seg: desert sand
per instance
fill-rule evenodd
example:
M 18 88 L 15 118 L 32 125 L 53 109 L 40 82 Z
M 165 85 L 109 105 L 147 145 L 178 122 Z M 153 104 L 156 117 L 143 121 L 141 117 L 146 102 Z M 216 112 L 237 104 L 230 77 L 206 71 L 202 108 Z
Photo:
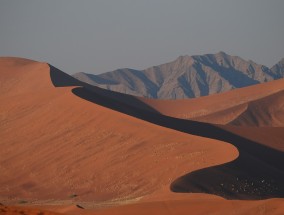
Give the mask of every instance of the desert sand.
M 18 215 L 20 214 L 23 215 L 60 215 L 60 213 L 53 212 L 45 210 L 39 209 L 28 207 L 22 208 L 24 207 L 8 206 L 0 205 L 0 214 Z
M 159 101 L 141 98 L 108 91 L 80 82 L 48 64 L 19 58 L 0 58 L 0 132 L 1 140 L 0 163 L 0 202 L 14 210 L 14 206 L 39 208 L 66 214 L 187 214 L 190 210 L 193 214 L 227 214 L 231 212 L 238 214 L 280 214 L 284 212 L 283 201 L 283 188 L 284 172 L 281 164 L 284 162 L 282 136 L 283 117 L 278 118 L 278 113 L 281 109 L 281 91 L 284 87 L 283 80 L 275 81 L 269 83 L 202 98 L 189 100 L 169 101 Z M 267 119 L 261 116 L 257 122 L 251 120 L 252 111 L 265 103 L 274 117 L 266 125 Z M 221 122 L 214 121 L 214 113 L 234 109 L 234 116 Z M 251 129 L 267 129 L 274 137 L 269 139 L 269 134 L 262 138 L 257 135 L 260 130 L 250 132 L 244 127 L 249 125 Z M 190 119 L 210 115 L 210 120 L 194 121 Z M 33 214 L 32 209 L 28 208 L 28 214 Z

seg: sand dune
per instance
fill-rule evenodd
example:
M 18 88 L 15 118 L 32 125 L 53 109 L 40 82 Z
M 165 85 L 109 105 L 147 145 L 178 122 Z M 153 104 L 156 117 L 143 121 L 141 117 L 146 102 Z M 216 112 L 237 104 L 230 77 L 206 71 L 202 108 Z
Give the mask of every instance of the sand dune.
M 248 109 L 254 109 L 256 105 L 263 107 L 263 111 L 264 112 L 268 109 L 262 105 L 269 105 L 270 103 L 272 109 L 278 107 L 277 111 L 282 111 L 281 106 L 281 97 L 283 93 L 280 92 L 284 90 L 284 79 L 280 79 L 275 81 L 239 89 L 228 92 L 193 99 L 183 100 L 159 100 L 140 98 L 139 99 L 150 106 L 155 110 L 165 115 L 185 119 L 190 119 L 217 124 L 227 124 L 234 120 Z M 274 122 L 278 125 L 282 125 L 283 122 Z M 269 124 L 275 124 L 272 122 L 268 119 Z M 253 105 L 257 100 L 257 104 Z M 245 118 L 249 116 L 242 116 Z M 263 113 L 256 113 L 259 114 L 265 114 Z M 272 102 L 275 101 L 275 104 Z
M 283 84 L 283 89 L 270 95 L 263 97 L 259 99 L 251 100 L 247 102 L 235 105 L 235 106 L 201 116 L 191 118 L 191 119 L 203 122 L 218 124 L 226 124 L 239 126 L 260 127 L 283 127 L 284 123 L 284 111 L 283 107 L 284 103 L 283 101 L 284 95 L 284 81 Z M 240 97 L 244 97 L 241 94 Z M 250 88 L 247 89 L 249 92 Z
M 169 185 L 174 179 L 187 172 L 208 166 L 219 164 L 235 159 L 238 155 L 237 150 L 232 146 L 223 142 L 195 136 L 179 132 L 149 123 L 84 100 L 76 96 L 72 92 L 73 87 L 55 87 L 51 82 L 49 64 L 29 62 L 25 67 L 12 65 L 7 65 L 6 61 L 17 61 L 17 59 L 1 59 L 1 83 L 5 86 L 1 90 L 1 128 L 2 146 L 0 167 L 3 175 L 0 180 L 2 196 L 8 197 L 16 202 L 20 199 L 34 200 L 47 199 L 70 199 L 73 193 L 77 195 L 74 199 L 99 201 L 112 200 L 123 201 L 147 195 L 161 189 L 169 189 Z M 97 96 L 107 104 L 113 104 L 108 99 Z M 123 105 L 125 110 L 129 109 L 128 105 Z M 228 154 L 222 154 L 223 150 L 227 150 Z M 13 80 L 13 86 L 9 85 Z
M 208 210 L 222 204 L 229 205 L 227 209 L 239 207 L 232 202 L 209 194 L 214 194 L 230 199 L 257 199 L 283 197 L 283 168 L 280 164 L 283 159 L 281 144 L 277 138 L 272 144 L 267 141 L 260 143 L 258 139 L 248 134 L 243 136 L 243 132 L 194 121 L 171 117 L 202 110 L 203 105 L 209 104 L 206 114 L 230 108 L 279 92 L 283 86 L 282 80 L 277 81 L 273 84 L 269 83 L 258 89 L 246 91 L 242 89 L 222 94 L 229 104 L 222 104 L 222 98 L 217 95 L 213 98 L 205 97 L 200 100 L 192 100 L 178 101 L 177 105 L 169 101 L 161 101 L 149 100 L 107 91 L 78 81 L 48 64 L 15 58 L 0 58 L 0 81 L 1 85 L 0 128 L 1 143 L 0 160 L 0 169 L 2 176 L 0 180 L 0 201 L 9 204 L 17 204 L 24 199 L 29 204 L 49 205 L 73 205 L 79 203 L 85 208 L 94 208 L 109 207 L 120 204 L 130 204 L 138 201 L 144 204 L 123 207 L 117 212 L 125 213 L 133 211 L 160 213 L 165 210 L 165 205 L 170 208 L 184 210 L 194 210 L 198 213 L 207 213 L 203 209 L 185 205 L 187 201 L 192 201 L 193 197 L 201 202 L 205 197 L 214 200 L 217 204 L 208 204 Z M 248 174 L 249 179 L 254 182 L 265 174 L 267 181 L 273 179 L 273 189 L 251 193 L 255 187 L 260 188 L 263 184 L 257 184 L 250 189 L 237 194 L 229 188 L 229 184 L 243 185 L 235 177 L 240 174 Z M 263 203 L 240 201 L 246 211 L 257 211 L 262 203 L 268 208 L 279 207 L 281 199 L 276 201 L 268 200 Z M 74 208 L 64 208 L 56 211 L 66 213 L 74 213 Z M 220 189 L 220 177 L 227 180 L 224 187 Z M 212 179 L 210 190 L 206 184 L 208 177 Z M 96 214 L 98 211 L 83 211 Z M 200 193 L 206 194 L 188 194 L 187 192 Z M 111 213 L 103 210 L 99 213 Z M 263 169 L 256 169 L 259 165 Z M 158 201 L 163 203 L 150 203 Z M 244 97 L 240 96 L 243 91 Z
M 265 126 L 278 127 L 283 127 L 284 125 L 284 90 L 279 92 L 261 99 L 259 99 L 255 101 L 249 103 L 247 108 L 245 111 L 232 121 L 229 123 L 233 125 L 252 126 L 256 126 L 261 127 Z

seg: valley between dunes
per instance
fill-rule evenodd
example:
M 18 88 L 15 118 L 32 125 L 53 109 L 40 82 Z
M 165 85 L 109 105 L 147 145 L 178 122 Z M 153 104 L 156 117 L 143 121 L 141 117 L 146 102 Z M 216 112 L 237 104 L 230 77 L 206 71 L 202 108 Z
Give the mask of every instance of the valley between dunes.
M 0 203 L 0 214 L 232 214 L 284 214 L 284 166 L 284 129 L 284 79 L 196 99 L 171 101 L 146 99 L 104 90 L 79 81 L 48 64 L 25 59 L 2 57 L 0 61 L 0 147 Z

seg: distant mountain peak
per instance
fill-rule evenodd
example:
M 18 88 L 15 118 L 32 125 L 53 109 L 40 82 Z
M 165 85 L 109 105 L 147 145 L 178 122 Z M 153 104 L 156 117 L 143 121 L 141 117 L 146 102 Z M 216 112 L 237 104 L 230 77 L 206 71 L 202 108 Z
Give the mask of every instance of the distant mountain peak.
M 181 63 L 187 64 L 188 65 L 192 65 L 195 61 L 193 57 L 188 55 L 182 55 L 184 56 L 180 56 L 175 60 Z
M 214 54 L 196 55 L 191 56 L 187 55 L 180 56 L 175 60 L 171 62 L 149 68 L 144 70 L 136 70 L 128 68 L 120 69 L 98 75 L 91 75 L 79 73 L 74 75 L 77 79 L 102 88 L 133 95 L 153 98 L 166 99 L 194 98 L 228 91 L 234 89 L 274 80 L 284 77 L 284 58 L 271 69 L 256 63 L 251 60 L 245 60 L 237 56 L 232 56 L 222 51 Z
M 230 56 L 228 54 L 223 51 L 220 51 L 214 55 L 225 56 L 223 57 Z

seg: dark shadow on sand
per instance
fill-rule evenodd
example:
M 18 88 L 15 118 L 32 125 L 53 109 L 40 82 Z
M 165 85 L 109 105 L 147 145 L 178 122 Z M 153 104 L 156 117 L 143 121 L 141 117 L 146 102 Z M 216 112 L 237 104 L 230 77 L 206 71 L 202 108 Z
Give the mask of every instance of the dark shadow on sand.
M 136 109 L 148 111 L 158 113 L 155 109 L 144 103 L 135 97 L 130 95 L 114 92 L 97 87 L 78 80 L 60 70 L 56 68 L 49 64 L 50 70 L 50 77 L 52 82 L 55 87 L 63 87 L 74 86 L 74 87 L 78 86 L 78 88 L 73 89 L 72 92 L 76 95 L 84 99 L 100 105 L 109 108 L 114 109 L 114 107 L 120 112 L 126 113 L 130 112 L 137 111 Z
M 158 125 L 194 135 L 210 138 L 223 141 L 230 143 L 238 148 L 240 155 L 236 160 L 228 163 L 198 170 L 185 175 L 175 180 L 171 185 L 172 192 L 193 193 L 205 193 L 218 195 L 228 199 L 252 199 L 284 198 L 284 153 L 249 140 L 210 124 L 187 120 L 179 119 L 162 115 L 133 96 L 112 92 L 86 84 L 75 79 L 78 87 L 71 90 L 77 96 L 88 101 L 143 120 Z M 65 81 L 65 76 L 69 76 L 62 72 L 64 75 L 58 75 L 59 71 L 51 67 L 51 79 L 55 86 L 75 86 L 70 84 L 75 82 L 71 76 L 72 82 Z

